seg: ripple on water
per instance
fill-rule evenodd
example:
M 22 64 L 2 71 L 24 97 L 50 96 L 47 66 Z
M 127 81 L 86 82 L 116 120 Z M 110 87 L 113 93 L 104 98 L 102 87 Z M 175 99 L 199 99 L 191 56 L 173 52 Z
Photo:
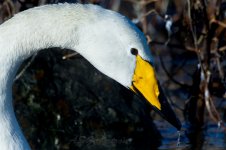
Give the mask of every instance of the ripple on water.
M 162 143 L 162 145 L 158 148 L 161 149 L 178 149 L 176 150 L 182 149 L 186 149 L 193 146 L 189 143 L 189 140 L 186 135 L 185 132 L 188 129 L 184 122 L 182 125 L 182 128 L 180 132 L 180 137 L 179 146 L 177 146 L 178 142 L 178 139 L 179 135 L 177 130 L 172 126 L 164 121 L 155 121 L 155 123 L 160 131 L 163 138 Z M 222 128 L 219 128 L 217 124 L 213 123 L 208 123 L 204 131 L 204 141 L 202 147 L 203 150 L 225 150 L 226 148 L 226 137 L 225 133 Z M 226 123 L 223 124 L 226 126 Z

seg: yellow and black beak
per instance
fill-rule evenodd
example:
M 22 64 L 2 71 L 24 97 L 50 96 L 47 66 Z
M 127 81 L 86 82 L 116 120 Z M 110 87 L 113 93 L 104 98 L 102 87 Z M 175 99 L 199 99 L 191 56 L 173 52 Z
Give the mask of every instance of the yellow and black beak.
M 129 88 L 135 93 L 148 101 L 154 109 L 156 111 L 166 120 L 174 126 L 179 130 L 180 130 L 181 126 L 181 124 L 179 120 L 176 116 L 170 105 L 167 100 L 156 78 L 154 70 L 151 64 L 143 59 L 138 55 L 136 55 L 136 65 L 134 73 L 132 82 L 132 86 Z

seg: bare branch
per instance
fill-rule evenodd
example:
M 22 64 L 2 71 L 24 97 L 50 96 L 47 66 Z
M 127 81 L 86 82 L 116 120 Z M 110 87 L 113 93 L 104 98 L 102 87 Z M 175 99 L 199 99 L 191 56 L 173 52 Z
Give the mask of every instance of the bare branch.
M 34 60 L 37 55 L 37 53 L 35 53 L 30 60 L 25 66 L 16 76 L 14 80 L 14 82 L 20 78 L 31 64 Z
M 78 53 L 77 52 L 73 52 L 75 53 L 64 55 L 62 58 L 63 60 L 68 59 L 74 56 L 78 55 Z

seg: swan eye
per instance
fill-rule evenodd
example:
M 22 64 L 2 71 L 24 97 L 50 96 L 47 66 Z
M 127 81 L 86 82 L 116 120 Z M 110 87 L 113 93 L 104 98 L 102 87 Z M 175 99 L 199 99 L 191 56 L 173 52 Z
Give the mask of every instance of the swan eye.
M 135 48 L 131 48 L 131 54 L 136 56 L 138 54 L 138 50 Z

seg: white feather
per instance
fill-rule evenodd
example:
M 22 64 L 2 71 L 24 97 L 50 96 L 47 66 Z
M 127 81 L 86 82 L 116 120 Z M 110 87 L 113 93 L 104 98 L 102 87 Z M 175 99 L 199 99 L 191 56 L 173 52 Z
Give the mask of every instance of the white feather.
M 12 105 L 12 94 L 11 89 L 16 72 L 22 61 L 39 50 L 52 47 L 59 47 L 74 50 L 79 53 L 89 61 L 96 68 L 106 75 L 112 78 L 126 87 L 131 86 L 132 78 L 135 66 L 135 56 L 130 53 L 130 48 L 137 48 L 140 56 L 153 63 L 149 49 L 144 36 L 127 18 L 115 12 L 101 8 L 101 7 L 92 5 L 70 4 L 59 4 L 57 5 L 47 5 L 27 10 L 16 15 L 11 19 L 7 21 L 0 26 L 0 103 L 0 150 L 26 150 L 30 149 L 20 129 L 15 117 Z

